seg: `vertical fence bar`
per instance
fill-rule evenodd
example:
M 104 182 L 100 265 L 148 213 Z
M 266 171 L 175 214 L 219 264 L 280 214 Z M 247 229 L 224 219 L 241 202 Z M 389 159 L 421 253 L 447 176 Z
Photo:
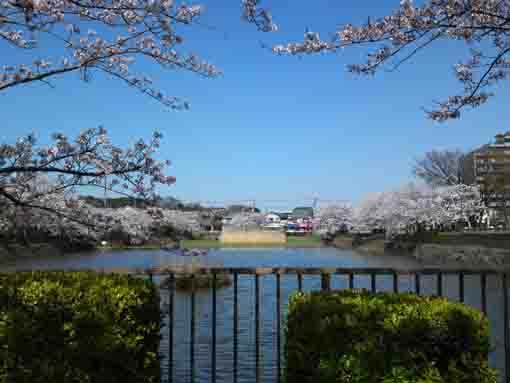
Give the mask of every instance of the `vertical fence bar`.
M 212 336 L 211 359 L 211 382 L 214 383 L 216 382 L 216 339 L 217 303 L 217 276 L 216 272 L 213 272 L 212 301 Z
M 280 275 L 278 272 L 276 275 L 276 316 L 277 316 L 276 320 L 277 324 L 276 328 L 277 336 L 277 354 L 276 358 L 277 366 L 276 365 L 277 371 L 277 383 L 281 383 L 281 284 Z
M 234 306 L 233 321 L 234 321 L 233 326 L 233 382 L 237 383 L 238 375 L 237 377 L 238 355 L 238 334 L 239 318 L 238 295 L 238 274 L 236 271 L 234 274 L 234 282 L 233 280 L 234 288 L 233 292 L 234 296 L 233 304 Z
M 10 312 L 10 295 L 9 284 L 6 279 L 5 282 L 5 286 L 3 286 L 5 289 L 5 302 L 2 298 L 0 309 L 3 311 L 5 308 L 7 312 Z M 7 347 L 0 350 L 0 354 L 2 357 L 3 362 L 2 363 L 2 368 L 6 370 L 7 372 L 7 378 L 9 378 L 9 367 L 8 362 L 9 356 L 9 347 Z M 9 345 L 10 343 L 10 335 L 11 331 L 7 332 L 7 341 Z
M 152 284 L 153 282 L 153 274 L 151 271 L 149 274 L 149 279 Z
M 173 339 L 174 317 L 174 307 L 175 285 L 175 276 L 172 272 L 169 276 L 169 301 L 168 324 L 168 350 L 169 355 L 168 376 L 168 382 L 171 383 L 173 382 L 173 365 L 174 361 L 173 350 Z
M 191 319 L 190 342 L 190 374 L 191 382 L 194 383 L 195 379 L 194 357 L 195 357 L 194 353 L 195 343 L 195 292 L 194 279 L 194 275 L 191 275 L 190 279 L 191 281 L 191 296 L 190 301 L 191 311 Z
M 508 276 L 506 273 L 502 275 L 503 281 L 503 296 L 504 302 L 503 306 L 504 312 L 504 338 L 505 360 L 505 370 L 506 382 L 510 383 L 510 343 L 509 322 L 509 318 L 508 295 Z
M 371 279 L 371 291 L 372 293 L 376 293 L 377 292 L 376 283 L 376 273 L 374 272 L 373 271 L 370 275 Z
M 14 283 L 13 301 L 15 310 L 16 309 L 21 307 L 18 303 L 18 275 L 16 272 L 15 276 Z M 15 352 L 14 357 L 12 375 L 12 381 L 15 382 L 17 381 L 18 369 L 18 356 Z
M 487 277 L 486 273 L 482 273 L 481 276 L 481 282 L 480 280 L 481 286 L 481 299 L 482 311 L 486 316 L 487 314 L 487 297 L 486 293 Z
M 464 274 L 465 273 L 461 272 L 459 274 L 459 299 L 461 303 L 463 303 L 465 299 L 464 288 Z
M 393 291 L 394 293 L 398 293 L 399 291 L 399 282 L 398 273 L 395 271 L 393 274 Z
M 418 295 L 422 294 L 421 293 L 421 289 L 420 276 L 419 272 L 416 272 L 415 275 L 415 293 Z
M 257 274 L 255 274 L 255 359 L 256 379 L 256 383 L 260 382 L 260 322 L 260 276 Z
M 354 275 L 352 272 L 348 274 L 349 276 L 349 289 L 353 289 L 354 287 Z
M 298 273 L 297 275 L 298 285 L 298 291 L 301 292 L 303 291 L 303 277 L 302 273 Z
M 437 274 L 437 295 L 440 297 L 442 297 L 443 293 L 442 284 L 442 274 L 443 273 L 439 272 Z
M 7 331 L 7 337 L 8 347 L 4 348 L 5 352 L 5 358 L 4 365 L 6 369 L 7 373 L 7 381 L 15 381 L 15 377 L 13 374 L 13 370 L 10 356 L 11 350 L 10 348 L 13 341 L 13 336 L 12 331 Z M 13 296 L 14 294 L 10 287 L 10 281 L 6 279 L 6 287 L 7 299 L 6 304 L 7 312 L 10 312 L 13 307 L 15 308 Z M 8 321 L 8 326 L 12 325 Z
M 330 291 L 330 274 L 324 273 L 322 273 L 321 276 L 321 290 L 324 291 Z

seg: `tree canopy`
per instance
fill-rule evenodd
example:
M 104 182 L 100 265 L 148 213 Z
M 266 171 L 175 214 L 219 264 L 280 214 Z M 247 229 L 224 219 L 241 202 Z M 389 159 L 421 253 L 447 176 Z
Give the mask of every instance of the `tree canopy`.
M 72 72 L 79 72 L 84 81 L 88 81 L 93 71 L 102 71 L 172 108 L 187 108 L 189 103 L 174 95 L 168 95 L 155 87 L 149 77 L 137 71 L 136 60 L 146 60 L 159 64 L 162 68 L 190 71 L 206 77 L 216 77 L 222 73 L 216 66 L 203 60 L 199 55 L 186 53 L 182 27 L 196 24 L 204 9 L 203 5 L 190 5 L 172 0 L 1 0 L 0 5 L 0 40 L 18 49 L 27 51 L 46 50 L 51 45 L 60 50 L 59 57 L 42 58 L 34 53 L 32 61 L 4 66 L 0 72 L 0 92 L 23 84 L 40 81 L 51 84 L 51 78 Z M 476 107 L 486 102 L 493 94 L 491 87 L 509 76 L 510 54 L 510 0 L 427 0 L 416 5 L 410 0 L 401 0 L 399 6 L 389 15 L 369 19 L 365 25 L 356 26 L 351 24 L 341 25 L 335 31 L 331 40 L 323 40 L 317 32 L 307 31 L 302 42 L 284 43 L 273 46 L 273 53 L 284 55 L 314 54 L 325 52 L 338 52 L 351 46 L 367 46 L 373 49 L 368 53 L 366 62 L 350 64 L 347 69 L 355 74 L 372 75 L 384 68 L 394 71 L 424 49 L 447 40 L 461 41 L 470 48 L 469 56 L 458 60 L 454 67 L 454 73 L 461 85 L 461 90 L 427 110 L 427 115 L 434 120 L 443 121 L 458 117 L 464 107 Z M 262 0 L 241 0 L 242 18 L 264 32 L 277 32 L 278 28 Z
M 364 63 L 348 65 L 349 72 L 364 75 L 372 75 L 384 69 L 394 71 L 422 51 L 447 40 L 454 40 L 462 42 L 469 48 L 470 55 L 463 59 L 459 57 L 454 67 L 454 73 L 461 86 L 459 94 L 449 95 L 444 101 L 435 102 L 435 106 L 426 110 L 428 117 L 438 121 L 443 121 L 460 117 L 461 109 L 468 107 L 475 108 L 486 102 L 494 94 L 490 89 L 499 82 L 508 78 L 510 65 L 510 0 L 426 0 L 417 5 L 411 0 L 401 0 L 400 5 L 393 13 L 382 17 L 368 19 L 366 24 L 358 26 L 350 24 L 338 26 L 332 40 L 322 40 L 318 33 L 309 31 L 305 33 L 303 42 L 280 44 L 272 48 L 275 53 L 288 55 L 311 54 L 326 52 L 338 52 L 345 48 L 356 46 L 368 46 L 372 49 Z
M 466 155 L 460 150 L 433 150 L 424 154 L 424 157 L 416 160 L 413 169 L 413 174 L 432 187 L 439 186 L 449 186 L 468 183 L 469 173 L 465 163 L 467 159 Z

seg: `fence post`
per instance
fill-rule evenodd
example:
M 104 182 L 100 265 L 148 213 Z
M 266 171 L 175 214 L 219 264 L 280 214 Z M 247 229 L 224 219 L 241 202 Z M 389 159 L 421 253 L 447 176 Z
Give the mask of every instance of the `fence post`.
M 321 287 L 322 291 L 330 291 L 330 274 L 324 273 L 322 273 L 321 276 Z
M 276 275 L 276 310 L 277 330 L 276 328 L 277 334 L 277 383 L 281 383 L 281 284 L 280 275 L 278 272 Z
M 175 276 L 172 272 L 169 276 L 169 287 L 168 285 L 169 293 L 169 301 L 168 324 L 168 339 L 169 355 L 168 378 L 169 383 L 173 382 L 173 362 L 174 364 L 173 346 L 174 316 L 174 306 L 175 284 Z
M 237 373 L 238 355 L 238 339 L 239 317 L 238 292 L 238 274 L 236 271 L 234 274 L 234 279 L 233 284 L 234 282 L 233 293 L 234 294 L 233 305 L 234 312 L 233 319 L 233 377 L 233 382 L 237 383 L 238 379 Z
M 212 301 L 212 336 L 211 359 L 211 382 L 214 383 L 216 382 L 216 343 L 217 309 L 216 304 L 217 306 L 217 276 L 216 272 L 213 272 Z
M 482 311 L 486 316 L 487 314 L 487 299 L 486 292 L 487 276 L 484 272 L 481 276 L 481 282 L 480 280 L 481 286 L 481 299 Z
M 195 295 L 195 287 L 194 274 L 192 274 L 190 278 L 191 282 L 191 311 L 191 318 L 190 341 L 190 373 L 191 383 L 195 383 L 195 357 L 194 353 L 195 349 Z
M 256 383 L 260 383 L 260 279 L 258 274 L 255 274 L 255 359 L 256 379 Z
M 506 273 L 502 275 L 503 281 L 503 296 L 504 302 L 503 306 L 504 312 L 504 338 L 505 360 L 505 368 L 506 382 L 510 383 L 510 338 L 509 323 L 508 291 L 508 276 Z

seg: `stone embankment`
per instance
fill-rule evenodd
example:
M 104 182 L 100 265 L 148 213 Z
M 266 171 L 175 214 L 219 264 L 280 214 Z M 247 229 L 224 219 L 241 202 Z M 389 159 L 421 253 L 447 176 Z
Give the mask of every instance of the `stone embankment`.
M 421 262 L 427 265 L 447 265 L 452 263 L 478 267 L 495 267 L 510 266 L 510 248 L 505 249 L 501 248 L 492 248 L 484 246 L 468 245 L 455 245 L 421 244 L 416 246 L 413 256 Z
M 5 245 L 0 245 L 0 261 L 6 261 L 10 259 L 18 258 L 23 257 L 39 257 L 37 256 L 45 257 L 62 255 L 63 251 L 56 247 L 51 244 L 46 243 L 42 244 L 33 244 L 25 246 L 13 244 Z
M 411 255 L 425 265 L 429 266 L 450 265 L 464 265 L 468 267 L 486 268 L 501 267 L 510 267 L 510 234 L 505 235 L 501 233 L 443 233 L 435 240 L 425 241 L 425 243 L 418 243 L 410 241 L 402 241 L 388 242 L 380 238 L 372 237 L 357 240 L 352 236 L 347 235 L 337 236 L 333 242 L 334 246 L 341 249 L 354 250 L 375 255 L 392 254 Z
M 334 247 L 345 250 L 355 250 L 361 252 L 368 253 L 376 255 L 380 255 L 385 253 L 385 244 L 384 235 L 378 234 L 373 236 L 365 237 L 358 237 L 350 235 L 344 235 L 338 236 L 334 239 L 332 243 Z

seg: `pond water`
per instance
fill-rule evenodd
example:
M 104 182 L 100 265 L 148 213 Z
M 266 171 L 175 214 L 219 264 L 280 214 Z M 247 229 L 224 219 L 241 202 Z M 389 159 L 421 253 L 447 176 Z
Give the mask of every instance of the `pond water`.
M 302 249 L 265 249 L 211 249 L 206 256 L 182 257 L 169 252 L 149 250 L 103 251 L 68 255 L 64 257 L 26 258 L 1 264 L 0 271 L 56 269 L 60 270 L 83 269 L 142 268 L 162 266 L 176 266 L 192 264 L 206 266 L 251 268 L 256 267 L 301 267 L 378 268 L 413 269 L 427 267 L 411 257 L 370 255 L 332 248 Z M 238 293 L 239 319 L 238 324 L 238 382 L 255 382 L 256 325 L 255 320 L 255 276 L 242 274 L 239 278 Z M 274 275 L 259 276 L 260 286 L 260 321 L 258 330 L 260 337 L 260 377 L 262 382 L 275 382 L 277 352 L 276 335 L 276 287 Z M 217 382 L 233 382 L 233 356 L 234 304 L 233 288 L 229 286 L 217 290 L 217 361 Z M 174 316 L 173 373 L 174 382 L 191 382 L 190 365 L 190 344 L 192 308 L 190 292 L 177 290 L 175 294 Z M 194 314 L 196 326 L 194 334 L 194 373 L 196 382 L 209 382 L 211 375 L 211 336 L 212 290 L 197 290 L 194 296 L 195 301 Z M 493 348 L 490 358 L 491 364 L 503 371 L 504 365 L 503 297 L 501 283 L 496 277 L 489 276 L 487 282 L 487 303 Z M 465 276 L 465 302 L 477 308 L 481 307 L 480 283 L 479 276 Z M 285 318 L 289 296 L 299 287 L 296 275 L 282 275 L 281 280 L 281 316 Z M 168 320 L 166 316 L 162 333 L 161 351 L 164 383 L 168 380 Z M 458 278 L 454 275 L 444 275 L 443 280 L 443 294 L 453 300 L 459 300 Z M 421 293 L 426 294 L 436 294 L 436 276 L 421 276 Z M 303 279 L 304 291 L 319 290 L 321 285 L 320 276 L 307 275 Z M 378 276 L 376 282 L 377 291 L 391 290 L 393 286 L 392 276 Z M 414 277 L 400 276 L 399 281 L 399 291 L 412 291 L 414 287 Z M 342 289 L 348 287 L 348 277 L 336 274 L 331 280 L 331 288 Z M 355 288 L 370 288 L 369 276 L 355 276 L 354 283 Z M 169 290 L 161 289 L 162 308 L 167 311 L 169 299 Z

